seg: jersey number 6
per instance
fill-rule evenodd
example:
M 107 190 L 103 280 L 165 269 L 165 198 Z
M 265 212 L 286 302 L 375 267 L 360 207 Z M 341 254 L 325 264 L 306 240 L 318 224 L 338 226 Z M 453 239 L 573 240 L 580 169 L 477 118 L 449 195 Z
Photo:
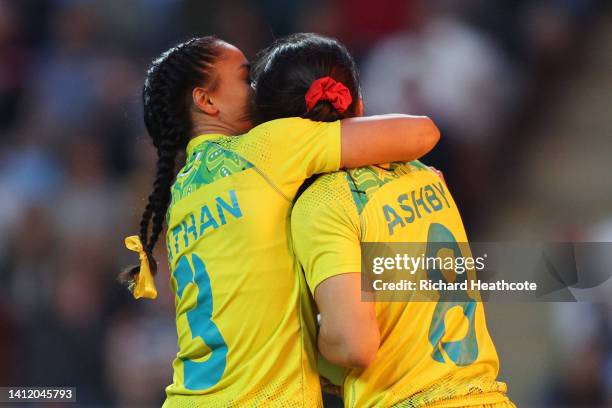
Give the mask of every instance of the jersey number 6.
M 441 363 L 446 363 L 442 351 L 458 366 L 464 366 L 472 364 L 478 356 L 478 347 L 475 326 L 475 317 L 476 301 L 470 297 L 466 291 L 459 291 L 455 292 L 442 290 L 434 312 L 429 331 L 429 341 L 433 347 L 432 358 Z M 441 224 L 433 223 L 430 227 L 428 232 L 427 259 L 439 257 L 439 250 L 450 250 L 455 258 L 463 256 L 454 236 L 451 231 Z M 446 321 L 447 313 L 452 309 L 457 307 L 461 308 L 462 314 L 467 320 L 467 332 L 461 340 L 444 341 L 445 336 L 452 333 L 447 333 Z M 427 270 L 428 277 L 432 281 L 448 282 L 442 271 L 435 267 Z M 462 282 L 466 280 L 467 273 L 457 274 L 455 282 Z

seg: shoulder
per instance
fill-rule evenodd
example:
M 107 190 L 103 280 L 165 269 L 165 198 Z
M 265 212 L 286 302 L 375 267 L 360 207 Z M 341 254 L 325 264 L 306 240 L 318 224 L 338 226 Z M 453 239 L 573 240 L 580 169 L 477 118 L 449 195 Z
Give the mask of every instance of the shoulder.
M 282 118 L 262 123 L 256 126 L 249 131 L 246 135 L 253 134 L 259 134 L 263 132 L 268 132 L 272 130 L 284 130 L 282 129 L 291 130 L 302 129 L 319 125 L 326 124 L 323 122 L 316 122 L 311 120 L 298 117 L 290 117 L 288 118 Z
M 228 138 L 234 143 L 239 146 L 250 146 L 257 145 L 266 146 L 266 148 L 271 148 L 276 145 L 288 147 L 294 146 L 296 138 L 309 133 L 319 133 L 316 131 L 324 129 L 330 125 L 330 123 L 312 121 L 298 117 L 292 117 L 288 118 L 283 118 L 265 122 L 254 127 L 246 133 L 237 137 Z
M 333 202 L 346 193 L 350 193 L 349 183 L 347 181 L 347 172 L 343 170 L 319 175 L 311 184 L 296 200 L 295 206 L 302 206 L 306 202 L 318 202 L 323 205 L 326 205 Z
M 288 142 L 294 138 L 286 138 L 287 135 L 294 137 L 297 136 L 315 137 L 322 134 L 330 133 L 339 135 L 340 131 L 340 121 L 328 122 L 323 122 L 315 121 L 298 117 L 292 117 L 288 118 L 283 118 L 265 122 L 254 127 L 247 133 L 243 136 L 248 138 L 257 137 L 271 138 L 284 137 Z
M 294 205 L 292 213 L 292 217 L 296 217 L 296 219 L 309 219 L 316 216 L 316 217 L 341 213 L 347 214 L 354 210 L 354 205 L 350 187 L 348 180 L 347 172 L 343 171 L 330 172 L 320 176 L 299 196 Z
M 430 167 L 418 160 L 414 160 L 410 162 L 402 163 L 402 167 L 408 168 L 413 171 L 425 171 L 429 172 L 434 173 L 434 172 Z

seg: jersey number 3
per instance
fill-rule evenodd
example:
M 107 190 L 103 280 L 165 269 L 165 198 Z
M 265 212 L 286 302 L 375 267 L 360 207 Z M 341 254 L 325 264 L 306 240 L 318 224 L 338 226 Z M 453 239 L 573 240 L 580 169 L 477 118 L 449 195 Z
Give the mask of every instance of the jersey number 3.
M 190 390 L 201 390 L 209 388 L 218 383 L 225 371 L 228 348 L 222 335 L 212 320 L 213 302 L 210 279 L 203 261 L 197 255 L 191 254 L 192 268 L 186 255 L 181 257 L 173 274 L 177 283 L 177 295 L 181 301 L 186 286 L 191 283 L 195 285 L 197 292 L 197 303 L 186 314 L 193 341 L 199 337 L 211 351 L 206 361 L 196 361 L 189 359 L 183 359 L 184 375 L 184 387 Z

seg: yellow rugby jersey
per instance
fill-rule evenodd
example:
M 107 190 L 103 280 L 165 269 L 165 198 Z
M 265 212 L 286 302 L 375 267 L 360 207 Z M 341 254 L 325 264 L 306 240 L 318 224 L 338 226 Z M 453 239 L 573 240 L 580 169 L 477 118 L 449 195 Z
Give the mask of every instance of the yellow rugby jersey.
M 361 271 L 361 242 L 418 242 L 428 246 L 440 242 L 468 242 L 457 207 L 448 189 L 435 173 L 417 161 L 336 172 L 320 176 L 297 200 L 292 213 L 292 232 L 296 255 L 303 268 L 311 293 L 325 279 L 343 273 Z M 419 407 L 447 401 L 453 407 L 453 399 L 462 406 L 474 403 L 493 403 L 506 400 L 506 384 L 496 381 L 499 365 L 495 348 L 487 330 L 482 302 L 476 302 L 477 294 L 467 294 L 463 303 L 435 302 L 377 301 L 375 307 L 381 342 L 376 357 L 368 368 L 347 370 L 342 384 L 345 407 Z
M 175 298 L 179 352 L 173 362 L 173 383 L 166 388 L 167 397 L 164 407 L 315 407 L 322 404 L 311 333 L 306 333 L 315 323 L 304 321 L 302 311 L 308 292 L 302 277 L 296 273 L 289 238 L 289 214 L 295 194 L 304 180 L 312 174 L 338 170 L 340 161 L 340 122 L 323 123 L 297 118 L 287 118 L 264 123 L 242 136 L 204 135 L 192 139 L 187 148 L 187 159 L 172 188 L 172 199 L 167 216 L 168 228 L 166 240 L 171 273 L 171 285 Z

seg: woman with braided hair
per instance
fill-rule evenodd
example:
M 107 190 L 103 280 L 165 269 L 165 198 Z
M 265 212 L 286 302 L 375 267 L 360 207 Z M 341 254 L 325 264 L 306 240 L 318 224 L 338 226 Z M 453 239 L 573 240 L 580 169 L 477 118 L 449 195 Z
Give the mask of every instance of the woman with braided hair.
M 303 181 L 314 174 L 382 162 L 416 159 L 430 150 L 439 140 L 438 130 L 429 118 L 394 115 L 345 119 L 341 113 L 336 121 L 324 123 L 298 117 L 274 120 L 252 127 L 250 106 L 253 94 L 248 62 L 239 49 L 213 37 L 202 37 L 187 41 L 169 50 L 156 59 L 147 73 L 143 94 L 145 126 L 158 152 L 157 175 L 142 218 L 139 235 L 126 238 L 126 245 L 139 253 L 141 263 L 122 274 L 123 281 L 130 282 L 135 297 L 155 298 L 156 292 L 153 278 L 157 265 L 152 253 L 165 220 L 167 224 L 166 243 L 171 274 L 170 282 L 175 298 L 179 351 L 173 363 L 174 382 L 167 387 L 165 407 L 256 407 L 260 406 L 305 407 L 321 406 L 321 393 L 314 361 L 313 345 L 307 332 L 302 311 L 307 292 L 301 276 L 295 272 L 289 232 L 289 216 L 293 200 Z M 359 89 L 334 89 L 319 82 L 312 88 L 349 113 L 359 108 Z M 177 156 L 185 150 L 185 165 L 176 174 Z

